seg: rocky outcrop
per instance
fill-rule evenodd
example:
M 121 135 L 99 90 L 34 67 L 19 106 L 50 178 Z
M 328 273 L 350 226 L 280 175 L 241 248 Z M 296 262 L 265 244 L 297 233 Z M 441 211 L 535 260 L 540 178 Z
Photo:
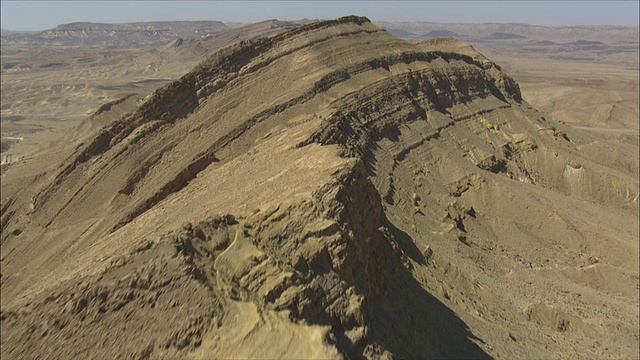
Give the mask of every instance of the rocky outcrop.
M 368 178 L 361 162 L 335 176 L 332 182 L 317 190 L 311 198 L 262 209 L 247 218 L 236 219 L 233 215 L 213 216 L 194 224 L 188 223 L 155 241 L 142 241 L 127 255 L 114 258 L 102 273 L 65 286 L 48 296 L 45 301 L 33 303 L 30 312 L 3 312 L 3 326 L 17 327 L 8 340 L 23 343 L 21 347 L 12 349 L 8 354 L 18 356 L 42 351 L 49 340 L 67 337 L 75 338 L 75 328 L 91 328 L 94 335 L 102 334 L 110 339 L 104 345 L 82 340 L 48 350 L 57 356 L 83 356 L 90 353 L 108 356 L 177 356 L 200 346 L 204 334 L 220 326 L 229 315 L 226 303 L 230 301 L 254 302 L 260 310 L 287 311 L 291 321 L 328 326 L 332 329 L 326 340 L 347 356 L 361 356 L 365 348 L 376 342 L 369 335 L 374 302 L 388 287 L 386 264 L 397 245 L 387 226 L 380 198 Z M 127 346 L 105 346 L 120 341 L 126 334 L 126 317 L 146 318 Z M 47 313 L 47 321 L 40 323 L 38 317 Z M 101 352 L 89 352 L 93 346 L 100 346 Z
M 518 86 L 500 89 L 496 85 L 494 76 L 472 67 L 455 71 L 455 75 L 444 73 L 432 68 L 400 75 L 374 83 L 361 92 L 350 94 L 340 100 L 340 109 L 324 122 L 322 128 L 307 142 L 318 142 L 324 144 L 340 144 L 347 149 L 347 154 L 351 156 L 358 154 L 362 155 L 372 146 L 373 142 L 398 131 L 400 125 L 418 120 L 427 120 L 427 112 L 434 111 L 445 112 L 457 104 L 470 102 L 475 99 L 495 96 L 504 101 L 505 108 L 510 106 L 506 99 L 521 100 Z M 393 59 L 378 59 L 368 62 L 379 67 L 388 67 L 398 62 L 410 63 L 414 61 L 434 61 L 438 59 L 449 61 L 461 60 L 467 63 L 474 63 L 468 57 L 434 53 L 404 54 Z M 344 76 L 350 76 L 348 70 Z

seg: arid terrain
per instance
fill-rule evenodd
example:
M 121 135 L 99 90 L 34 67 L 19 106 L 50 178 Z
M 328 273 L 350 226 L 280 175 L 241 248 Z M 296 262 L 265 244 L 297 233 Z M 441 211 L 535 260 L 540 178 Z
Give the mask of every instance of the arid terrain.
M 623 128 L 638 131 L 638 27 L 592 26 L 570 27 L 548 27 L 519 24 L 449 24 L 427 23 L 380 23 L 388 31 L 410 41 L 419 41 L 435 37 L 452 36 L 472 45 L 483 54 L 501 65 L 503 69 L 519 83 L 525 99 L 539 110 L 569 123 L 597 128 Z
M 550 28 L 492 24 L 372 23 L 364 17 L 351 16 L 329 21 L 268 21 L 254 24 L 188 23 L 173 33 L 163 31 L 169 24 L 154 23 L 156 32 L 141 31 L 139 25 L 75 24 L 40 33 L 3 35 L 2 44 L 1 352 L 3 358 L 546 358 L 637 358 L 639 345 L 638 118 L 638 27 Z
M 124 25 L 114 36 L 112 24 L 73 23 L 42 32 L 17 33 L 3 30 L 2 47 L 2 164 L 18 160 L 58 138 L 105 103 L 129 94 L 148 94 L 156 88 L 185 74 L 204 57 L 224 47 L 243 40 L 272 35 L 309 22 L 305 20 L 293 22 L 272 20 L 254 24 L 209 22 L 134 23 Z M 417 42 L 434 37 L 453 36 L 471 45 L 497 63 L 518 82 L 526 100 L 539 110 L 562 121 L 580 126 L 587 130 L 628 135 L 634 139 L 638 129 L 638 27 L 546 27 L 517 24 L 386 23 L 378 24 L 390 32 L 408 41 Z
M 176 79 L 185 74 L 205 57 L 219 49 L 242 40 L 275 34 L 300 23 L 279 22 L 274 20 L 245 26 L 239 30 L 224 27 L 228 31 L 221 31 L 221 23 L 204 24 L 196 21 L 194 26 L 187 26 L 183 23 L 164 23 L 150 23 L 158 29 L 173 28 L 179 30 L 155 32 L 137 31 L 119 33 L 115 36 L 105 36 L 101 31 L 87 39 L 85 31 L 62 31 L 59 29 L 76 28 L 83 24 L 64 26 L 40 33 L 11 34 L 2 38 L 2 164 L 18 160 L 46 146 L 93 113 L 104 104 L 130 94 L 147 95 L 160 86 Z M 200 37 L 202 27 L 218 31 Z M 188 30 L 192 31 L 191 37 L 187 38 Z M 109 24 L 96 24 L 103 28 Z M 59 35 L 51 38 L 50 33 Z M 88 26 L 92 29 L 98 26 Z

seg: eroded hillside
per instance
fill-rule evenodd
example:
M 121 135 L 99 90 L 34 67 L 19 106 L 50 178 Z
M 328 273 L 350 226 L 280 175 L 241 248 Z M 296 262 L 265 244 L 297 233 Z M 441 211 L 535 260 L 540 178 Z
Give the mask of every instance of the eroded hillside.
M 466 46 L 449 40 L 413 44 L 399 40 L 360 16 L 308 24 L 271 37 L 245 41 L 214 53 L 190 72 L 144 99 L 131 96 L 105 106 L 58 142 L 47 155 L 12 165 L 2 172 L 2 354 L 12 357 L 65 357 L 324 358 L 393 357 L 477 358 L 634 357 L 638 347 L 638 162 L 633 149 L 604 153 L 590 135 L 546 118 L 523 100 L 518 86 L 500 67 Z M 56 156 L 66 158 L 61 164 L 48 161 Z
M 209 55 L 220 49 L 244 40 L 274 35 L 305 22 L 289 22 L 270 20 L 223 31 L 225 26 L 218 22 L 199 22 L 112 24 L 79 23 L 61 26 L 46 32 L 53 34 L 51 38 L 40 39 L 41 35 L 30 34 L 27 38 L 2 36 L 1 78 L 2 82 L 2 107 L 0 111 L 2 134 L 2 165 L 30 158 L 46 148 L 49 143 L 56 140 L 106 103 L 114 101 L 131 94 L 146 96 L 161 86 L 178 79 Z M 211 33 L 215 27 L 219 28 L 215 33 Z

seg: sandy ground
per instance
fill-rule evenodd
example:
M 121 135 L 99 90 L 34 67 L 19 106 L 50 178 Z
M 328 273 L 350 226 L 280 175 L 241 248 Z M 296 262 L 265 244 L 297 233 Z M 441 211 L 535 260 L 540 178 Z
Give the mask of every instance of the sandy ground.
M 502 64 L 507 72 L 511 74 L 521 86 L 523 97 L 539 110 L 567 123 L 598 128 L 620 128 L 638 131 L 638 66 L 638 53 L 627 55 L 627 61 L 613 61 L 607 58 L 597 61 L 584 61 L 537 58 L 526 58 L 499 54 L 495 50 L 490 52 L 498 63 Z

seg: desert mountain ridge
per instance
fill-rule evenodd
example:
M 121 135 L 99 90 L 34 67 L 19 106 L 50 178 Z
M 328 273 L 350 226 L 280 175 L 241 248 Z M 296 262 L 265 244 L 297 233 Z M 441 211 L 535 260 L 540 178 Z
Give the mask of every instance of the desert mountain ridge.
M 58 25 L 54 28 L 38 32 L 20 32 L 3 34 L 2 43 L 62 43 L 89 46 L 103 45 L 129 47 L 167 43 L 179 37 L 188 38 L 196 38 L 229 30 L 228 26 L 219 21 L 160 21 L 156 22 L 104 23 L 78 22 Z
M 334 20 L 313 22 L 260 38 L 249 38 L 214 52 L 178 80 L 167 83 L 148 96 L 128 95 L 104 105 L 45 151 L 3 167 L 1 215 L 2 273 L 2 355 L 12 357 L 163 357 L 408 358 L 633 357 L 638 347 L 638 164 L 632 146 L 612 149 L 585 131 L 544 116 L 523 99 L 519 85 L 496 64 L 470 46 L 450 37 L 411 43 L 398 38 L 363 17 L 351 16 Z M 163 51 L 182 47 L 175 42 Z
M 244 26 L 250 24 L 233 22 L 226 24 L 220 21 L 147 21 L 149 22 L 109 23 L 77 22 L 59 25 L 51 29 L 40 31 L 18 31 L 2 29 L 3 42 L 13 43 L 20 42 L 56 42 L 77 43 L 86 45 L 107 44 L 114 46 L 146 45 L 166 43 L 179 38 L 197 38 Z M 398 36 L 411 39 L 422 39 L 431 37 L 452 36 L 466 40 L 490 40 L 527 39 L 533 41 L 552 41 L 564 43 L 579 41 L 599 41 L 607 43 L 626 42 L 637 43 L 640 32 L 640 26 L 588 25 L 564 26 L 545 26 L 520 23 L 456 23 L 375 21 L 376 24 Z M 292 23 L 306 23 L 314 20 L 305 19 L 300 21 L 284 21 Z M 263 21 L 278 22 L 277 18 Z
M 512 39 L 543 40 L 567 43 L 581 40 L 600 41 L 608 43 L 626 41 L 637 44 L 640 32 L 640 26 L 585 25 L 571 26 L 546 26 L 517 23 L 481 23 L 477 24 L 459 23 L 413 22 L 391 22 L 381 21 L 375 23 L 391 32 L 399 32 L 405 37 L 418 38 L 442 36 L 438 33 L 449 33 L 443 36 L 454 36 L 465 39 L 505 40 Z

